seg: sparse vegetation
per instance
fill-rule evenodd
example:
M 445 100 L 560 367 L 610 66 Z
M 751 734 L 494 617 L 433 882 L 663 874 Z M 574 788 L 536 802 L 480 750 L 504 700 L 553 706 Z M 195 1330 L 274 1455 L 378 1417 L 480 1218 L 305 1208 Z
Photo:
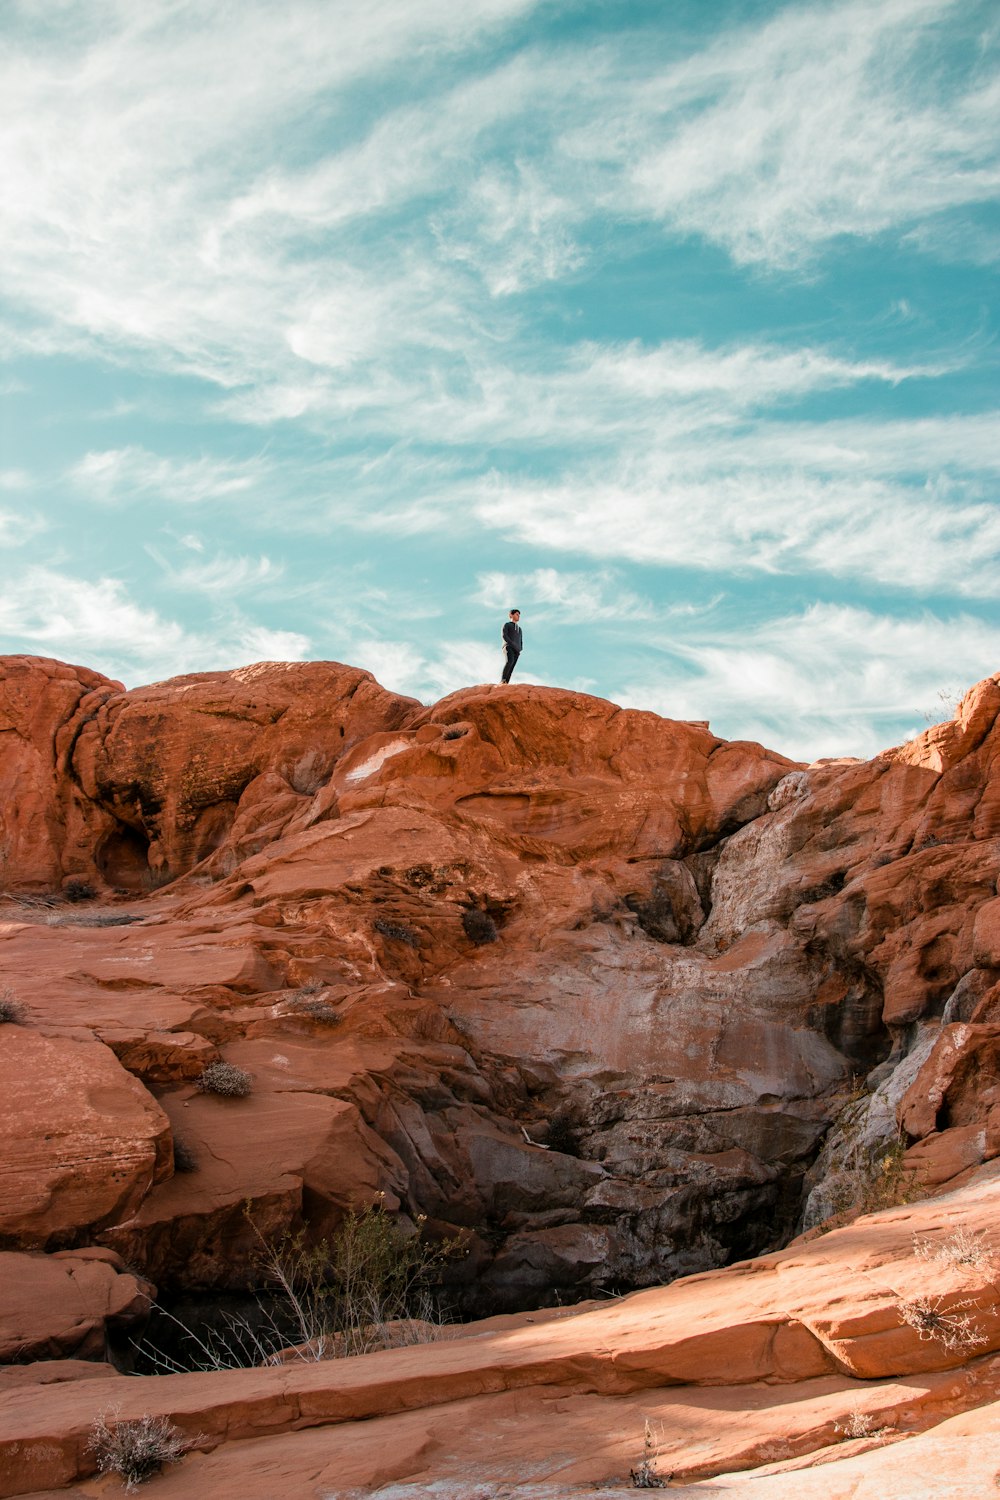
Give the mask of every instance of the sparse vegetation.
M 246 1097 L 252 1092 L 253 1077 L 250 1072 L 232 1063 L 221 1061 L 208 1064 L 197 1081 L 197 1086 L 201 1091 L 225 1097 Z
M 199 1165 L 198 1157 L 192 1146 L 183 1138 L 175 1138 L 173 1144 L 173 1152 L 174 1170 L 176 1174 L 188 1174 L 197 1170 Z
M 850 1166 L 842 1171 L 833 1203 L 834 1213 L 858 1216 L 909 1203 L 923 1196 L 923 1188 L 915 1171 L 905 1164 L 907 1145 L 901 1135 L 869 1151 L 858 1155 Z
M 983 1232 L 962 1227 L 943 1239 L 936 1241 L 914 1238 L 914 1253 L 922 1260 L 945 1267 L 961 1268 L 966 1267 L 992 1280 L 998 1275 L 997 1259 Z
M 306 1361 L 335 1358 L 428 1341 L 439 1335 L 443 1320 L 433 1292 L 433 1281 L 445 1261 L 461 1250 L 457 1240 L 431 1246 L 422 1239 L 423 1220 L 418 1220 L 416 1233 L 409 1232 L 386 1211 L 381 1196 L 371 1206 L 350 1212 L 333 1237 L 309 1246 L 301 1232 L 270 1244 L 260 1236 L 259 1272 L 276 1294 L 267 1302 L 261 1297 L 256 1317 L 227 1314 L 220 1328 L 197 1334 L 162 1309 L 157 1311 L 180 1328 L 181 1343 L 194 1351 L 186 1365 L 146 1343 L 139 1352 L 157 1369 L 168 1374 L 191 1368 L 212 1369 L 248 1368 L 276 1362 L 283 1350 Z
M 67 902 L 76 903 L 89 901 L 95 899 L 97 894 L 93 886 L 81 879 L 73 877 L 65 883 L 62 890 L 62 895 Z
M 87 1449 L 94 1455 L 99 1472 L 118 1474 L 124 1482 L 126 1492 L 131 1493 L 142 1483 L 160 1471 L 165 1464 L 178 1463 L 192 1445 L 166 1417 L 147 1414 L 138 1419 L 121 1421 L 117 1412 L 101 1414 L 92 1425 Z
M 414 948 L 419 947 L 419 936 L 407 927 L 380 917 L 375 919 L 373 924 L 375 931 L 388 940 L 402 943 Z
M 25 1007 L 8 987 L 0 990 L 0 1024 L 24 1024 L 27 1018 L 27 1012 Z
M 857 1439 L 871 1437 L 876 1437 L 881 1440 L 889 1429 L 885 1424 L 881 1424 L 868 1414 L 862 1411 L 858 1407 L 854 1407 L 843 1423 L 835 1423 L 834 1428 L 837 1433 L 849 1439 Z
M 128 926 L 143 920 L 142 916 L 135 914 L 104 912 L 75 912 L 69 913 L 54 913 L 46 919 L 49 926 L 67 926 L 96 928 Z
M 987 1344 L 989 1340 L 977 1328 L 968 1310 L 976 1307 L 975 1299 L 969 1298 L 949 1303 L 944 1296 L 918 1298 L 908 1301 L 899 1301 L 898 1312 L 902 1323 L 915 1329 L 922 1341 L 935 1340 L 952 1352 L 970 1352 Z
M 643 1489 L 662 1489 L 667 1487 L 670 1476 L 664 1476 L 659 1473 L 656 1466 L 659 1454 L 651 1423 L 647 1419 L 644 1425 L 643 1454 L 638 1466 L 629 1470 L 632 1488 Z
M 499 935 L 496 923 L 491 915 L 487 912 L 478 908 L 469 908 L 463 912 L 462 923 L 466 936 L 477 945 L 482 945 L 494 942 L 498 940 Z
M 342 1019 L 338 1011 L 323 995 L 321 986 L 307 985 L 299 988 L 289 997 L 286 1008 L 289 1014 L 298 1015 L 324 1025 L 337 1025 Z

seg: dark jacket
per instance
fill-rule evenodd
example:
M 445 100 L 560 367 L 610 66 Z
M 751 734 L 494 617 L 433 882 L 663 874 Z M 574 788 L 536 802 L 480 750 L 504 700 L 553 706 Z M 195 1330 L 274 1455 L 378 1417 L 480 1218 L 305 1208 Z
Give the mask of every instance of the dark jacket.
M 503 642 L 506 648 L 519 654 L 523 648 L 523 639 L 520 625 L 509 619 L 503 626 L 502 631 Z

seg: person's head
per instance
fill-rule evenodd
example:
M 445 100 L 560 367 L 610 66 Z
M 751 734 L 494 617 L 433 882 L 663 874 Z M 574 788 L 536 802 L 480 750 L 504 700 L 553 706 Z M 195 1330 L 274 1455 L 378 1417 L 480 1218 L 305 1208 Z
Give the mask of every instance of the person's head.
M 517 608 L 512 608 L 509 612 L 509 618 L 516 622 L 519 620 L 521 611 Z

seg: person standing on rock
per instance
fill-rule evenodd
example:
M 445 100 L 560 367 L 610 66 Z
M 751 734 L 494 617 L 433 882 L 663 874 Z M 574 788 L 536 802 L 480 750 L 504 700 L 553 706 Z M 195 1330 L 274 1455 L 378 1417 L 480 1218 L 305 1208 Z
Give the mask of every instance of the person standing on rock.
M 509 618 L 502 628 L 502 640 L 506 656 L 506 660 L 501 679 L 502 683 L 509 684 L 514 667 L 523 648 L 523 642 L 522 633 L 519 622 L 520 618 L 520 609 L 514 608 L 509 611 Z

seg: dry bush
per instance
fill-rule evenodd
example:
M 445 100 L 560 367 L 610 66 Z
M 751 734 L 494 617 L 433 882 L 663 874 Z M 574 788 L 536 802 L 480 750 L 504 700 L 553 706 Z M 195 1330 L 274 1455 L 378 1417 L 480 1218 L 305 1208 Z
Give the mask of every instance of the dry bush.
M 647 1418 L 644 1425 L 643 1454 L 638 1466 L 629 1470 L 632 1487 L 640 1489 L 662 1489 L 667 1487 L 670 1476 L 662 1476 L 657 1470 L 656 1466 L 659 1455 L 659 1450 L 651 1424 Z
M 834 1423 L 834 1431 L 849 1439 L 857 1439 L 877 1436 L 881 1441 L 890 1429 L 884 1424 L 877 1422 L 875 1418 L 855 1406 L 843 1423 Z
M 303 1017 L 330 1026 L 339 1024 L 342 1018 L 340 1014 L 330 1002 L 322 996 L 322 987 L 309 985 L 301 987 L 290 996 L 286 1006 L 287 1013 Z
M 192 1445 L 166 1417 L 147 1414 L 136 1420 L 119 1421 L 117 1412 L 97 1417 L 92 1425 L 87 1449 L 94 1455 L 98 1469 L 102 1474 L 116 1473 L 123 1479 L 126 1492 L 131 1493 L 143 1482 L 160 1471 L 164 1464 L 179 1462 Z
M 905 1164 L 907 1145 L 901 1135 L 869 1152 L 856 1157 L 851 1166 L 842 1170 L 840 1183 L 832 1204 L 835 1214 L 865 1215 L 912 1202 L 925 1195 L 925 1190 L 915 1171 Z
M 225 1097 L 245 1097 L 251 1093 L 253 1084 L 253 1074 L 232 1063 L 221 1061 L 210 1064 L 205 1068 L 197 1081 L 197 1086 L 201 1091 Z
M 65 926 L 94 928 L 117 927 L 128 926 L 144 920 L 142 916 L 134 914 L 102 912 L 75 912 L 69 913 L 54 913 L 46 919 L 48 926 Z
M 177 1373 L 187 1369 L 216 1370 L 257 1367 L 297 1358 L 310 1361 L 342 1357 L 430 1341 L 440 1336 L 443 1321 L 431 1285 L 442 1263 L 462 1249 L 456 1240 L 430 1246 L 421 1239 L 422 1219 L 415 1234 L 409 1233 L 386 1212 L 381 1195 L 372 1206 L 349 1213 L 335 1235 L 310 1247 L 301 1235 L 287 1235 L 275 1243 L 266 1241 L 247 1217 L 259 1241 L 258 1271 L 277 1294 L 266 1302 L 261 1296 L 256 1317 L 225 1313 L 221 1327 L 197 1333 L 162 1307 L 157 1311 L 178 1329 L 192 1354 L 185 1365 L 147 1341 L 139 1346 L 142 1357 L 160 1373 Z
M 942 1344 L 945 1349 L 954 1352 L 971 1352 L 988 1344 L 988 1338 L 978 1331 L 968 1309 L 976 1309 L 975 1299 L 969 1298 L 946 1305 L 947 1299 L 942 1296 L 931 1298 L 917 1298 L 910 1301 L 900 1301 L 897 1309 L 902 1323 L 915 1329 L 922 1341 L 933 1340 Z
M 469 908 L 463 912 L 462 919 L 463 928 L 467 937 L 476 945 L 482 945 L 494 942 L 498 940 L 499 935 L 496 923 L 488 912 L 475 908 Z
M 92 885 L 81 879 L 74 877 L 67 881 L 63 887 L 62 892 L 63 897 L 67 902 L 74 903 L 89 901 L 96 898 L 97 893 Z
M 401 924 L 395 923 L 387 919 L 379 917 L 375 919 L 373 924 L 375 931 L 390 941 L 400 942 L 415 948 L 419 946 L 419 936 L 409 928 Z
M 175 1138 L 173 1145 L 173 1157 L 175 1174 L 187 1174 L 196 1171 L 199 1166 L 198 1156 L 192 1146 L 183 1138 Z
M 27 1018 L 27 1012 L 25 1007 L 8 987 L 0 990 L 0 1024 L 24 1024 Z
M 975 1231 L 962 1227 L 943 1239 L 935 1241 L 915 1237 L 913 1243 L 914 1252 L 922 1261 L 956 1269 L 967 1268 L 990 1280 L 995 1278 L 999 1270 L 996 1257 L 983 1231 Z

